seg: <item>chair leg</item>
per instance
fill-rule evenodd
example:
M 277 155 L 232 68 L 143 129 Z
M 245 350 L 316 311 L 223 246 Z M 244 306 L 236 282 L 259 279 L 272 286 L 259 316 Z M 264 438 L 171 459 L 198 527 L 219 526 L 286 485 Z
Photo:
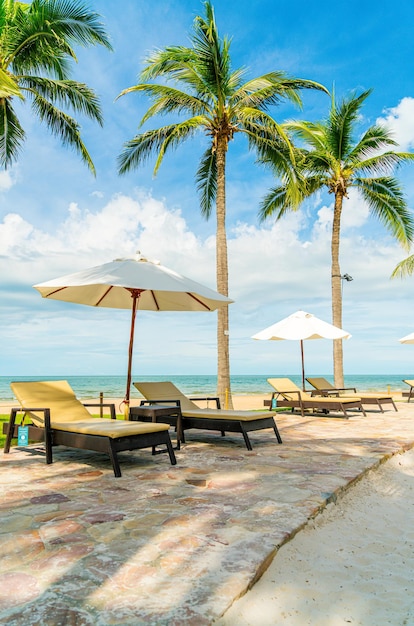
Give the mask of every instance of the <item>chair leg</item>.
M 274 427 L 273 425 L 274 431 L 275 433 L 279 444 L 283 443 L 282 442 L 282 439 L 280 435 L 279 431 L 277 427 L 276 422 L 274 422 Z
M 249 451 L 252 451 L 252 447 L 247 433 L 244 427 L 243 423 L 240 423 L 241 430 L 246 446 Z
M 115 477 L 121 477 L 121 472 L 119 463 L 116 450 L 114 448 L 112 442 L 110 438 L 108 438 L 108 452 L 112 465 Z
M 177 463 L 174 451 L 169 434 L 167 431 L 167 438 L 166 442 L 167 450 L 169 455 L 170 461 L 172 465 L 176 465 Z
M 13 436 L 15 424 L 16 419 L 17 411 L 16 409 L 12 409 L 10 414 L 10 418 L 9 427 L 6 438 L 4 448 L 4 452 L 5 454 L 9 453 L 11 443 Z

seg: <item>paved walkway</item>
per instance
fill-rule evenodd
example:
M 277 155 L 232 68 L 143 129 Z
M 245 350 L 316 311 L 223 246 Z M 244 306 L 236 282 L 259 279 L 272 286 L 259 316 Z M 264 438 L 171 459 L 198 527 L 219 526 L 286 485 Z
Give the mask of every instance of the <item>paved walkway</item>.
M 152 456 L 149 450 L 120 454 L 123 477 L 115 479 L 107 457 L 93 452 L 56 448 L 53 465 L 45 465 L 38 446 L 10 450 L 10 455 L 1 455 L 0 490 L 0 622 L 13 626 L 142 626 L 210 626 L 254 583 L 277 553 L 277 549 L 353 482 L 389 456 L 414 446 L 414 404 L 398 403 L 399 413 L 388 410 L 383 414 L 371 410 L 365 418 L 357 415 L 349 419 L 279 415 L 277 421 L 284 443 L 278 445 L 271 431 L 252 433 L 253 452 L 246 451 L 240 435 L 222 437 L 199 431 L 187 432 L 188 441 L 177 454 L 178 466 L 170 467 L 167 455 Z

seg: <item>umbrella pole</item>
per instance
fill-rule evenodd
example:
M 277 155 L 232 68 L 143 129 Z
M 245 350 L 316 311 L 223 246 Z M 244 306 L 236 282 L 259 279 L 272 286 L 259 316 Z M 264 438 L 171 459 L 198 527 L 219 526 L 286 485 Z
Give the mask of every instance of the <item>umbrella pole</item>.
M 304 392 L 305 390 L 305 379 L 304 360 L 304 353 L 303 340 L 300 340 L 301 350 L 302 371 L 302 388 Z
M 132 305 L 131 324 L 129 345 L 128 358 L 127 382 L 124 402 L 125 406 L 125 419 L 129 419 L 130 392 L 132 373 L 132 364 L 133 348 L 134 340 L 135 324 L 137 304 L 141 292 L 138 290 L 132 290 L 131 294 L 132 300 Z

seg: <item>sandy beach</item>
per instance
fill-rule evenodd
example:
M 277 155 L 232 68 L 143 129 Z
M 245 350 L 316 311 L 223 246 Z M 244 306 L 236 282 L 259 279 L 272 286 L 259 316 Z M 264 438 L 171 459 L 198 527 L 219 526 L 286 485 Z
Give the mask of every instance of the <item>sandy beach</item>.
M 341 626 L 347 624 L 362 626 L 412 626 L 414 622 L 414 600 L 413 596 L 414 576 L 414 449 L 403 454 L 397 455 L 369 473 L 350 489 L 335 504 L 331 504 L 289 542 L 281 547 L 272 563 L 261 579 L 243 597 L 236 601 L 223 618 L 216 622 L 217 626 L 273 626 L 281 624 L 288 626 Z
M 209 622 L 215 626 L 341 626 L 352 624 L 356 626 L 414 626 L 414 602 L 412 593 L 414 578 L 414 448 L 404 453 L 397 454 L 362 475 L 360 479 L 338 493 L 338 497 L 315 516 L 310 517 L 306 524 L 278 549 L 268 568 L 255 584 L 229 607 L 221 617 Z M 270 398 L 268 393 L 249 396 L 233 396 L 234 409 L 263 409 L 263 401 Z M 290 470 L 295 474 L 305 458 L 310 462 L 313 447 L 301 445 Z M 328 448 L 323 447 L 321 461 L 325 469 L 315 465 L 309 477 L 325 474 L 329 480 L 325 457 L 338 447 L 331 441 Z M 317 423 L 324 437 L 337 430 L 338 420 Z M 295 448 L 293 430 L 286 438 L 286 451 L 277 449 L 282 458 Z M 392 424 L 394 415 L 401 420 L 403 412 L 396 413 L 387 411 L 381 424 Z M 370 441 L 369 430 L 355 432 L 365 442 Z M 277 421 L 286 427 L 295 422 L 288 416 Z M 298 440 L 305 442 L 303 427 L 298 422 Z M 341 430 L 352 428 L 352 420 L 341 421 Z M 1 401 L 0 412 L 7 413 L 11 405 Z M 341 455 L 345 461 L 348 457 L 350 438 Z M 119 410 L 121 398 L 105 398 L 105 402 L 113 401 Z M 181 466 L 190 453 L 190 445 L 187 451 L 183 450 Z M 258 461 L 263 453 L 258 446 Z M 236 447 L 231 453 L 241 455 Z M 375 419 L 376 412 L 371 415 L 370 421 Z M 399 408 L 410 406 L 403 402 Z M 57 471 L 56 465 L 48 471 Z

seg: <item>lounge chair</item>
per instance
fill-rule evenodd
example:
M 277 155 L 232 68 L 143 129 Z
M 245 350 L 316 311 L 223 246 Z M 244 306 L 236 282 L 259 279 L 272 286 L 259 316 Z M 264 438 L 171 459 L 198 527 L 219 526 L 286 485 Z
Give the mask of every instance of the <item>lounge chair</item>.
M 301 415 L 304 416 L 305 409 L 309 409 L 327 414 L 331 411 L 341 412 L 348 418 L 348 411 L 352 409 L 360 410 L 364 416 L 367 416 L 359 398 L 333 397 L 313 396 L 302 390 L 288 378 L 270 378 L 266 380 L 276 391 L 272 393 L 271 407 L 275 401 L 278 407 L 292 408 L 292 412 L 296 408 L 300 409 Z
M 404 379 L 403 382 L 410 386 L 410 390 L 407 392 L 402 392 L 402 396 L 405 397 L 407 397 L 407 402 L 410 402 L 411 398 L 414 394 L 414 380 L 410 380 Z
M 11 440 L 18 436 L 17 413 L 23 413 L 23 421 L 29 420 L 29 439 L 35 441 L 45 441 L 46 463 L 53 463 L 52 445 L 60 445 L 108 453 L 116 478 L 121 476 L 117 453 L 121 451 L 152 447 L 163 444 L 167 446 L 171 464 L 176 465 L 176 460 L 168 430 L 169 424 L 121 421 L 116 419 L 115 409 L 114 405 L 107 405 L 111 410 L 111 419 L 93 417 L 85 407 L 98 406 L 102 405 L 83 404 L 78 400 L 67 381 L 23 382 L 11 382 L 12 390 L 22 408 L 12 408 L 10 416 L 10 422 L 4 425 L 4 431 L 7 435 L 3 453 L 9 453 Z
M 339 388 L 334 387 L 328 380 L 322 377 L 314 377 L 305 379 L 317 390 L 311 394 L 317 393 L 323 396 L 341 396 L 352 397 L 352 393 L 361 399 L 361 403 L 364 405 L 369 404 L 376 404 L 379 408 L 381 412 L 384 412 L 382 406 L 384 404 L 392 404 L 395 411 L 398 410 L 391 395 L 382 394 L 381 395 L 375 394 L 358 393 L 355 387 Z
M 145 399 L 141 404 L 166 404 L 170 403 L 180 407 L 182 419 L 182 439 L 184 443 L 184 431 L 190 429 L 196 429 L 220 431 L 224 437 L 225 431 L 242 433 L 247 450 L 253 450 L 247 433 L 253 431 L 272 428 L 279 443 L 282 441 L 274 419 L 274 413 L 250 411 L 221 410 L 219 398 L 215 397 L 195 398 L 187 398 L 172 382 L 165 382 L 134 382 L 133 384 Z M 193 400 L 214 402 L 216 408 L 200 408 Z

